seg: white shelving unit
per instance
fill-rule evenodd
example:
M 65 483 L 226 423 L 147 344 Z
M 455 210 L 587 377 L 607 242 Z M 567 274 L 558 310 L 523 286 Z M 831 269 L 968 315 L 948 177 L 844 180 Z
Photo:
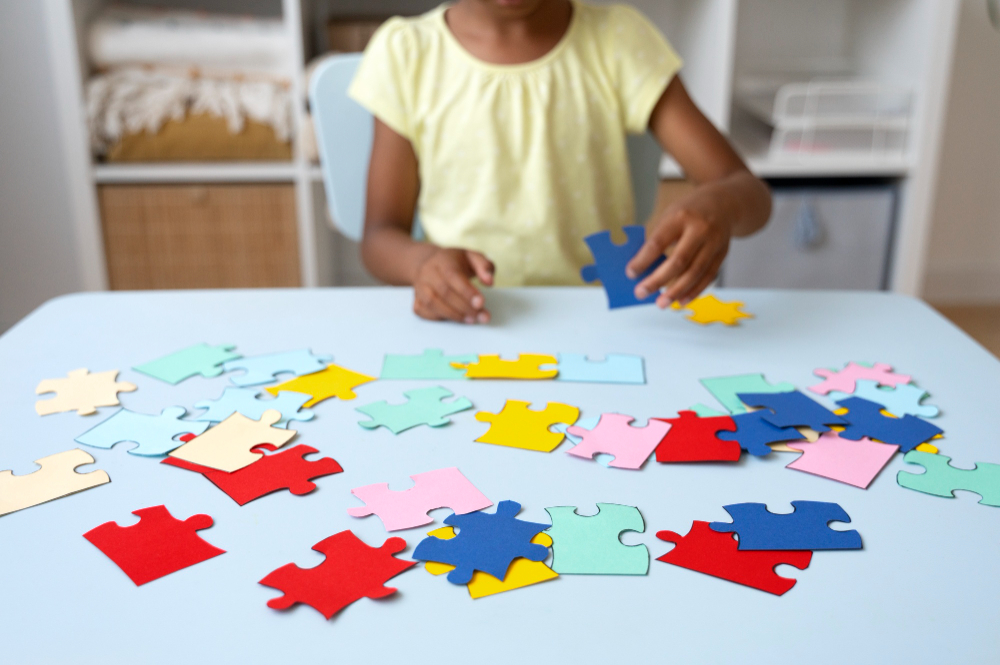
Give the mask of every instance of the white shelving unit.
M 922 282 L 940 140 L 960 0 L 636 0 L 632 2 L 661 28 L 686 62 L 682 75 L 691 93 L 710 119 L 733 139 L 754 172 L 765 178 L 891 178 L 899 183 L 900 201 L 895 227 L 890 289 L 918 296 Z M 60 130 L 77 203 L 78 247 L 91 289 L 107 288 L 95 185 L 117 183 L 286 182 L 295 184 L 303 285 L 327 285 L 336 282 L 334 260 L 339 239 L 326 223 L 320 169 L 306 159 L 297 141 L 291 162 L 273 163 L 162 164 L 124 165 L 95 164 L 90 160 L 81 100 L 84 78 L 90 73 L 82 40 L 89 17 L 104 4 L 102 0 L 45 0 L 50 21 L 50 50 L 64 100 Z M 778 72 L 817 75 L 843 71 L 874 80 L 911 87 L 915 92 L 915 111 L 906 154 L 889 159 L 833 156 L 776 159 L 767 152 L 767 136 L 741 118 L 734 105 L 734 92 L 744 78 Z M 437 4 L 432 0 L 157 0 L 156 5 L 283 16 L 292 55 L 288 68 L 295 98 L 304 100 L 306 63 L 324 48 L 324 24 L 330 16 L 422 11 Z M 667 156 L 661 166 L 661 178 L 683 177 L 678 166 Z

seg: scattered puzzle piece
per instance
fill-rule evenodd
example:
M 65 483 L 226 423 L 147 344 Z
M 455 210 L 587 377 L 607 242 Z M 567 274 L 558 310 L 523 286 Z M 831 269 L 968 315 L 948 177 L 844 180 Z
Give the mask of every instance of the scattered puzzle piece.
M 259 419 L 265 411 L 273 409 L 280 412 L 281 418 L 273 427 L 286 428 L 290 420 L 307 421 L 313 419 L 315 415 L 311 410 L 301 408 L 311 399 L 311 395 L 286 391 L 278 392 L 274 399 L 261 399 L 266 393 L 253 388 L 226 387 L 220 397 L 215 400 L 202 400 L 194 406 L 207 411 L 193 420 L 211 422 L 221 422 L 234 413 L 239 413 L 251 419 Z
M 452 397 L 454 393 L 442 387 L 432 387 L 407 391 L 403 394 L 409 400 L 402 404 L 390 404 L 384 400 L 360 407 L 356 410 L 370 417 L 371 421 L 359 421 L 359 425 L 367 429 L 372 429 L 383 426 L 395 434 L 420 425 L 439 427 L 449 424 L 451 420 L 448 416 L 473 408 L 472 402 L 462 396 L 450 402 L 443 402 L 445 398 Z
M 767 410 L 762 412 L 762 419 L 778 428 L 795 427 L 808 427 L 817 432 L 829 431 L 828 425 L 845 425 L 847 421 L 796 390 L 796 391 L 776 393 L 741 393 L 737 396 L 747 406 Z
M 181 446 L 182 442 L 176 439 L 181 435 L 188 433 L 199 435 L 208 428 L 208 423 L 187 421 L 182 419 L 186 412 L 185 407 L 176 406 L 163 409 L 160 415 L 151 415 L 136 413 L 123 408 L 101 423 L 76 438 L 77 442 L 90 446 L 109 449 L 119 442 L 135 442 L 138 446 L 129 450 L 130 454 L 145 456 L 155 456 L 164 455 Z
M 672 550 L 656 559 L 660 561 L 699 572 L 777 595 L 783 595 L 796 584 L 796 580 L 776 575 L 774 568 L 781 564 L 791 565 L 803 571 L 811 564 L 812 551 L 775 551 L 771 550 L 741 551 L 733 535 L 713 531 L 705 521 L 694 521 L 688 534 L 682 537 L 673 531 L 660 531 L 655 535 L 661 540 L 677 544 Z
M 898 417 L 910 415 L 926 418 L 933 418 L 939 416 L 939 410 L 936 406 L 920 404 L 929 394 L 921 388 L 912 384 L 900 384 L 894 387 L 880 387 L 876 381 L 860 379 L 855 382 L 856 388 L 853 395 L 879 404 L 887 411 Z M 831 390 L 828 397 L 836 402 L 847 398 L 849 394 Z
M 312 549 L 325 555 L 326 561 L 312 568 L 304 569 L 293 563 L 278 568 L 260 580 L 259 584 L 283 591 L 283 596 L 269 600 L 267 604 L 271 609 L 286 610 L 296 603 L 309 605 L 321 613 L 328 620 L 345 607 L 364 597 L 378 599 L 394 594 L 397 589 L 383 586 L 390 579 L 414 566 L 415 562 L 398 559 L 394 555 L 404 550 L 407 544 L 402 538 L 390 537 L 378 548 L 370 547 L 349 530 L 345 530 L 316 543 Z
M 443 351 L 439 349 L 426 349 L 421 355 L 400 355 L 386 354 L 379 379 L 447 380 L 466 379 L 465 370 L 454 366 L 474 363 L 479 359 L 477 354 L 464 354 L 452 356 L 444 356 Z
M 354 400 L 357 396 L 353 389 L 368 382 L 375 381 L 374 377 L 364 375 L 334 364 L 330 364 L 323 370 L 294 378 L 276 386 L 265 388 L 270 394 L 275 395 L 282 391 L 304 393 L 313 397 L 302 406 L 311 407 L 327 399 L 334 397 L 343 400 Z
M 922 452 L 933 454 L 936 454 L 940 451 L 937 447 L 929 443 L 922 443 L 913 449 Z
M 695 411 L 679 411 L 677 418 L 661 420 L 671 425 L 656 449 L 656 460 L 661 463 L 719 461 L 739 461 L 741 453 L 740 445 L 733 441 L 726 441 L 718 438 L 717 434 L 724 431 L 736 432 L 736 425 L 730 416 L 697 417 Z
M 1000 506 L 1000 464 L 986 463 L 977 463 L 973 469 L 962 469 L 950 465 L 951 457 L 923 452 L 913 450 L 904 455 L 905 462 L 922 466 L 926 472 L 918 474 L 900 470 L 897 475 L 897 483 L 902 487 L 941 497 L 954 498 L 953 490 L 963 490 L 976 493 L 981 496 L 980 505 Z
M 738 396 L 741 393 L 778 393 L 795 391 L 796 387 L 790 383 L 784 382 L 773 385 L 767 382 L 763 375 L 758 373 L 700 379 L 701 384 L 732 414 L 740 414 L 748 411 Z
M 861 535 L 855 530 L 839 531 L 829 528 L 829 523 L 835 521 L 851 523 L 849 515 L 836 503 L 809 501 L 792 501 L 793 512 L 782 514 L 769 512 L 765 503 L 743 503 L 724 506 L 734 522 L 714 522 L 710 525 L 713 530 L 719 532 L 736 532 L 739 536 L 739 550 L 817 550 L 862 549 Z
M 506 500 L 499 503 L 495 513 L 474 512 L 463 515 L 452 515 L 445 519 L 445 524 L 459 528 L 457 536 L 449 540 L 428 537 L 420 542 L 413 554 L 413 559 L 450 564 L 457 567 L 448 574 L 448 580 L 454 584 L 466 584 L 471 581 L 474 571 L 481 571 L 501 580 L 505 579 L 509 566 L 514 559 L 521 557 L 537 562 L 544 561 L 548 556 L 548 548 L 530 542 L 536 535 L 548 529 L 549 525 L 523 521 L 515 517 L 522 507 L 517 502 Z
M 222 375 L 224 362 L 242 357 L 239 353 L 232 352 L 236 345 L 224 344 L 213 346 L 202 343 L 181 350 L 150 362 L 132 368 L 137 371 L 171 384 L 175 385 L 186 379 L 196 375 L 211 378 Z
M 713 294 L 708 294 L 693 300 L 682 308 L 692 312 L 684 318 L 688 320 L 704 325 L 715 323 L 721 323 L 727 326 L 734 326 L 739 325 L 739 320 L 745 318 L 753 318 L 753 315 L 742 311 L 744 303 L 739 301 L 725 302 L 718 300 Z
M 213 526 L 213 518 L 204 514 L 196 514 L 182 521 L 173 517 L 163 504 L 133 511 L 140 519 L 138 523 L 123 528 L 113 521 L 107 522 L 85 533 L 84 537 L 109 558 L 138 586 L 212 558 L 226 552 L 201 539 L 197 531 Z
M 835 432 L 826 432 L 815 442 L 796 442 L 787 445 L 791 449 L 804 453 L 786 467 L 866 489 L 872 481 L 898 450 L 898 446 L 876 442 L 864 437 L 856 441 L 842 438 Z
M 552 538 L 553 558 L 552 568 L 556 573 L 563 574 L 644 575 L 648 573 L 649 555 L 646 545 L 625 546 L 619 538 L 624 531 L 644 532 L 645 526 L 641 513 L 636 507 L 609 503 L 597 503 L 598 513 L 591 516 L 579 515 L 575 507 L 546 507 L 553 525 L 547 531 Z
M 427 515 L 431 510 L 447 507 L 459 515 L 483 509 L 494 504 L 484 495 L 454 466 L 409 476 L 414 482 L 414 487 L 401 491 L 390 490 L 387 483 L 379 483 L 352 489 L 352 493 L 367 505 L 363 507 L 352 507 L 346 512 L 354 517 L 363 517 L 375 514 L 381 519 L 386 530 L 390 532 L 430 524 L 434 520 Z
M 316 356 L 307 349 L 293 351 L 268 354 L 228 361 L 223 366 L 226 372 L 245 370 L 245 374 L 231 377 L 231 382 L 237 386 L 252 386 L 273 382 L 278 374 L 290 373 L 296 376 L 300 376 L 314 373 L 324 370 L 333 357 L 329 356 Z
M 650 274 L 666 259 L 661 255 L 649 267 L 634 279 L 628 278 L 625 272 L 626 266 L 644 244 L 645 240 L 645 228 L 636 224 L 623 227 L 626 238 L 625 244 L 617 245 L 612 241 L 610 231 L 605 230 L 586 236 L 585 240 L 596 263 L 581 268 L 581 277 L 585 283 L 600 281 L 606 292 L 610 309 L 636 305 L 654 303 L 659 293 L 654 293 L 642 300 L 637 299 L 634 292 L 638 283 Z
M 579 415 L 579 409 L 565 404 L 551 402 L 541 411 L 529 409 L 530 402 L 508 400 L 500 413 L 478 412 L 474 417 L 481 422 L 490 422 L 490 429 L 475 441 L 484 443 L 546 452 L 550 452 L 560 445 L 564 437 L 563 433 L 550 431 L 549 428 L 558 423 L 570 424 L 575 422 Z
M 558 358 L 558 374 L 555 380 L 570 382 L 580 382 L 626 384 L 645 384 L 645 376 L 642 356 L 618 354 L 607 354 L 604 360 L 596 361 L 591 360 L 584 354 L 575 354 L 559 353 Z
M 717 435 L 719 439 L 727 441 L 735 441 L 744 450 L 755 456 L 766 456 L 773 451 L 768 444 L 802 440 L 802 435 L 793 427 L 777 427 L 766 421 L 767 411 L 754 411 L 731 416 L 736 426 L 735 432 L 723 432 Z
M 720 410 L 710 407 L 702 403 L 697 403 L 688 409 L 700 417 L 706 417 L 729 416 L 730 414 L 728 411 Z
M 263 444 L 271 444 L 278 449 L 292 439 L 297 433 L 293 430 L 279 429 L 272 426 L 282 417 L 279 411 L 267 410 L 258 421 L 250 419 L 236 412 L 222 422 L 171 452 L 170 456 L 200 465 L 231 473 L 255 462 L 262 457 L 261 453 L 252 452 L 253 447 Z
M 849 394 L 855 393 L 856 388 L 856 381 L 860 379 L 874 381 L 879 385 L 896 387 L 901 384 L 908 384 L 912 378 L 908 375 L 893 374 L 891 365 L 880 363 L 876 363 L 870 367 L 853 362 L 849 362 L 844 369 L 838 371 L 822 368 L 814 370 L 814 374 L 825 379 L 820 383 L 809 387 L 809 391 L 826 396 L 831 390 Z
M 86 473 L 76 473 L 75 469 L 80 466 L 95 463 L 94 458 L 81 449 L 74 449 L 34 460 L 41 468 L 28 474 L 15 476 L 11 470 L 0 471 L 0 516 L 24 509 L 105 484 L 111 482 L 108 474 L 102 470 L 96 470 Z
M 466 365 L 451 363 L 455 368 L 465 368 L 465 377 L 471 379 L 515 379 L 530 380 L 553 379 L 559 374 L 557 369 L 542 369 L 541 365 L 556 365 L 557 361 L 554 356 L 538 354 L 520 354 L 516 360 L 505 360 L 496 355 L 480 355 L 477 361 Z
M 85 367 L 68 372 L 67 378 L 47 379 L 40 382 L 36 388 L 36 394 L 56 393 L 56 397 L 46 400 L 40 400 L 35 403 L 35 408 L 38 415 L 46 415 L 77 410 L 78 415 L 90 415 L 97 412 L 97 407 L 120 405 L 117 393 L 134 391 L 138 388 L 130 382 L 115 382 L 119 370 L 113 370 L 91 374 Z
M 850 397 L 838 402 L 838 406 L 849 409 L 846 418 L 849 423 L 839 434 L 841 438 L 856 440 L 866 437 L 885 443 L 898 445 L 901 451 L 905 453 L 910 451 L 918 445 L 927 441 L 942 433 L 941 429 L 921 419 L 911 415 L 898 418 L 883 415 L 881 405 L 858 397 Z
M 602 453 L 614 456 L 614 460 L 609 463 L 609 467 L 628 469 L 640 469 L 656 448 L 671 427 L 669 423 L 652 419 L 643 427 L 634 427 L 629 424 L 635 419 L 630 416 L 619 414 L 602 414 L 596 427 L 590 430 L 574 426 L 568 428 L 566 433 L 581 437 L 582 441 L 566 452 L 571 455 L 587 459 L 593 459 L 595 455 Z

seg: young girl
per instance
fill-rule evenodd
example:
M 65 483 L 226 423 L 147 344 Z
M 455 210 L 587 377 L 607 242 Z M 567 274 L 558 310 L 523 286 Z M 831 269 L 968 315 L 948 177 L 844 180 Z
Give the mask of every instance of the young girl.
M 376 116 L 362 254 L 369 272 L 386 283 L 414 286 L 414 312 L 425 318 L 485 324 L 490 316 L 473 278 L 488 286 L 581 284 L 580 267 L 593 262 L 583 238 L 591 233 L 635 223 L 625 135 L 650 130 L 664 149 L 676 159 L 697 188 L 649 224 L 646 242 L 625 271 L 633 279 L 665 252 L 669 258 L 635 288 L 639 298 L 662 289 L 656 304 L 686 303 L 712 282 L 728 250 L 731 235 L 750 235 L 767 223 L 771 198 L 765 185 L 751 174 L 727 142 L 693 104 L 677 74 L 682 62 L 655 27 L 642 15 L 628 6 L 593 6 L 574 0 L 459 0 L 416 18 L 389 20 L 373 37 L 348 94 Z M 410 231 L 416 211 L 427 241 L 414 240 Z

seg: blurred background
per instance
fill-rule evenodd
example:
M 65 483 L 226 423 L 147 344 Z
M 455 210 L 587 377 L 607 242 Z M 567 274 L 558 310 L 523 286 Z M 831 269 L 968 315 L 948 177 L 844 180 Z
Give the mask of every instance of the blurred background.
M 331 53 L 361 51 L 376 27 L 391 14 L 420 14 L 439 2 L 418 0 L 139 0 L 126 4 L 89 0 L 0 0 L 0 332 L 53 296 L 83 290 L 373 285 L 358 259 L 356 244 L 338 232 L 328 212 L 306 92 L 314 65 Z M 996 352 L 1000 349 L 1000 16 L 995 0 L 634 0 L 663 31 L 686 61 L 681 75 L 701 108 L 733 140 L 755 173 L 768 180 L 776 193 L 773 219 L 763 234 L 735 243 L 720 280 L 724 286 L 889 290 L 924 298 Z M 678 167 L 646 138 L 632 142 L 633 169 L 646 165 L 635 194 L 643 218 L 666 206 L 689 187 Z

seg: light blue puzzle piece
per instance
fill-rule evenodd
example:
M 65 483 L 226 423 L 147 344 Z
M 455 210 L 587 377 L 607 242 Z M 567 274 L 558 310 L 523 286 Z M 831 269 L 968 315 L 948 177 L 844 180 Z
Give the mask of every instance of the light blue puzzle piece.
M 392 404 L 382 401 L 360 407 L 355 409 L 373 419 L 369 421 L 359 421 L 359 425 L 367 429 L 373 429 L 383 425 L 395 434 L 420 425 L 427 425 L 433 427 L 441 427 L 452 422 L 447 416 L 472 408 L 472 402 L 463 396 L 447 403 L 442 400 L 453 395 L 450 391 L 442 387 L 433 387 L 407 391 L 403 393 L 409 400 L 402 404 Z
M 207 378 L 219 376 L 223 371 L 223 363 L 240 358 L 241 354 L 233 352 L 235 344 L 224 344 L 213 346 L 204 343 L 189 347 L 155 360 L 132 367 L 137 371 L 174 385 L 188 378 L 199 374 Z
M 138 447 L 131 449 L 128 453 L 144 456 L 156 456 L 165 455 L 184 444 L 175 438 L 188 433 L 199 435 L 209 427 L 209 423 L 181 420 L 186 413 L 185 407 L 174 406 L 163 409 L 160 415 L 149 415 L 136 413 L 123 408 L 107 419 L 75 439 L 77 442 L 90 446 L 108 449 L 120 442 L 136 442 Z
M 775 393 L 796 391 L 796 387 L 792 383 L 784 382 L 772 385 L 764 378 L 763 374 L 744 374 L 739 375 L 701 379 L 702 385 L 732 414 L 739 414 L 747 412 L 746 407 L 738 397 L 739 393 Z
M 312 410 L 302 408 L 305 403 L 312 399 L 312 395 L 288 391 L 280 391 L 274 399 L 265 391 L 259 391 L 255 388 L 244 388 L 226 387 L 221 397 L 215 400 L 201 400 L 194 407 L 208 410 L 193 419 L 197 421 L 220 422 L 237 412 L 253 420 L 259 420 L 265 411 L 273 409 L 281 412 L 281 419 L 272 426 L 278 428 L 286 428 L 290 420 L 305 421 L 313 419 L 315 415 Z
M 619 354 L 607 354 L 604 360 L 593 361 L 588 359 L 585 354 L 575 354 L 559 353 L 557 366 L 558 370 L 556 381 L 629 384 L 645 384 L 645 377 L 642 356 Z
M 880 387 L 876 381 L 859 379 L 855 381 L 856 388 L 853 396 L 859 397 L 881 405 L 888 411 L 898 417 L 912 415 L 924 418 L 933 418 L 938 416 L 940 412 L 937 406 L 920 404 L 922 400 L 929 395 L 926 391 L 913 384 L 901 384 L 895 387 Z M 828 396 L 834 403 L 852 396 L 838 391 L 831 391 Z
M 467 364 L 477 362 L 478 354 L 467 354 L 451 356 L 445 356 L 441 349 L 426 349 L 421 355 L 400 355 L 386 354 L 382 370 L 379 379 L 443 380 L 467 380 L 465 368 L 454 368 L 451 363 Z
M 317 356 L 312 354 L 310 350 L 304 349 L 294 351 L 268 354 L 226 362 L 224 368 L 226 372 L 241 370 L 245 370 L 245 374 L 231 377 L 231 382 L 238 386 L 248 386 L 259 385 L 274 382 L 277 374 L 288 373 L 298 376 L 321 371 L 332 361 L 332 356 Z

